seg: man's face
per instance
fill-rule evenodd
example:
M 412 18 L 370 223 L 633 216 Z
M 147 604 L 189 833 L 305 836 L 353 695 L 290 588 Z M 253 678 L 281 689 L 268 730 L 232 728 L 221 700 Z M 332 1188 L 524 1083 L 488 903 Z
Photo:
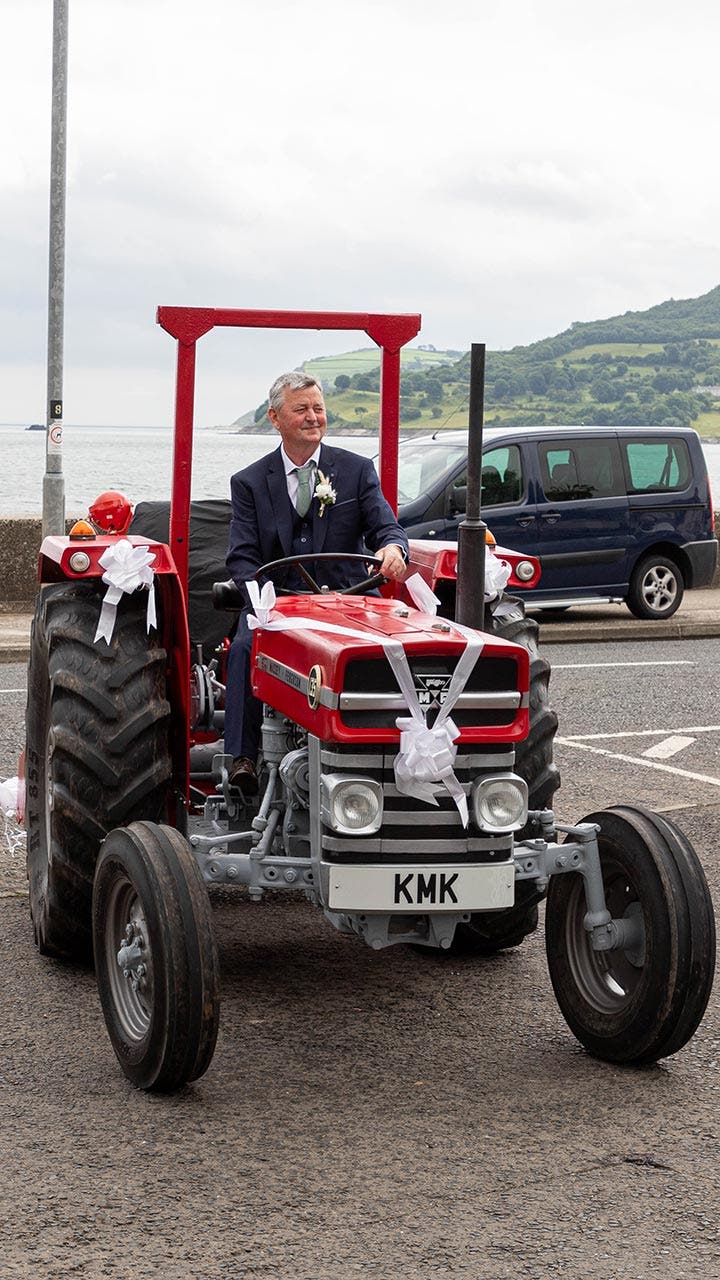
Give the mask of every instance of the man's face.
M 280 434 L 287 454 L 296 463 L 304 462 L 311 456 L 324 436 L 326 428 L 326 412 L 322 392 L 318 386 L 293 390 L 286 388 L 283 403 L 279 411 L 269 407 L 268 416 Z

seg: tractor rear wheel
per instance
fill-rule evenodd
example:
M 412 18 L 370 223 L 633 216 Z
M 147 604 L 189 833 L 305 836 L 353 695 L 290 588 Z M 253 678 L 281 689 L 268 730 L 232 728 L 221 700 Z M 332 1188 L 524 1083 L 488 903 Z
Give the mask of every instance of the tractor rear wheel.
M 37 946 L 43 954 L 90 959 L 92 880 L 101 843 L 110 829 L 142 817 L 158 820 L 166 816 L 171 774 L 168 726 L 170 710 L 166 695 L 166 653 L 146 632 L 146 595 L 143 591 L 120 599 L 112 642 L 93 641 L 104 593 L 95 583 L 66 582 L 42 587 L 32 627 L 26 723 L 27 865 L 31 914 Z
M 631 928 L 626 943 L 607 951 L 594 951 L 583 921 L 587 910 L 582 876 L 572 871 L 551 877 L 546 914 L 546 946 L 551 981 L 563 1016 L 576 1037 L 596 1057 L 618 1063 L 648 1064 L 678 1051 L 694 1034 L 706 1009 L 713 981 L 715 960 L 715 927 L 712 901 L 700 861 L 688 839 L 669 820 L 641 808 L 620 806 L 592 814 L 582 821 L 599 825 L 598 843 L 607 907 L 613 919 L 627 921 Z
M 557 717 L 549 705 L 548 693 L 550 665 L 539 653 L 537 623 L 525 616 L 523 602 L 502 595 L 496 605 L 502 604 L 501 612 L 492 614 L 491 624 L 494 635 L 526 648 L 530 657 L 530 727 L 528 737 L 516 745 L 514 770 L 528 785 L 530 810 L 552 807 L 554 793 L 560 785 L 560 776 L 553 759 L 553 743 L 557 727 Z M 518 945 L 538 928 L 538 904 L 545 895 L 537 891 L 534 882 L 516 882 L 516 900 L 513 907 L 498 912 L 473 914 L 467 923 L 458 925 L 453 942 L 453 951 L 489 954 Z M 537 834 L 531 824 L 517 835 L 518 841 Z
M 136 1088 L 168 1092 L 200 1077 L 210 1065 L 216 1044 L 219 1018 L 219 975 L 210 904 L 198 865 L 185 839 L 173 828 L 144 821 L 110 832 L 98 861 L 93 898 L 93 931 L 97 983 L 107 1029 L 121 1069 Z
M 514 770 L 528 785 L 530 810 L 552 808 L 554 792 L 560 787 L 560 775 L 553 761 L 553 745 L 558 723 L 557 716 L 549 704 L 550 663 L 540 655 L 538 644 L 538 626 L 535 621 L 526 617 L 523 603 L 513 598 L 501 597 L 502 606 L 511 606 L 510 612 L 492 615 L 492 630 L 496 636 L 524 647 L 528 652 L 530 659 L 530 726 L 527 738 L 516 745 Z M 531 833 L 527 831 L 518 834 L 518 839 L 526 838 Z

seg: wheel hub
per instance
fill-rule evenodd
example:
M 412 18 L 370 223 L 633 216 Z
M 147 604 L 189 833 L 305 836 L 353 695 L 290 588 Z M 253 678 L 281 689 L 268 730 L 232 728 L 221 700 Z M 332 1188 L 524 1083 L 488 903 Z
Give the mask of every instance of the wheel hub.
M 145 988 L 148 969 L 142 958 L 145 950 L 145 939 L 136 921 L 129 921 L 126 927 L 123 942 L 117 954 L 117 962 L 122 972 L 123 976 L 129 983 L 135 993 Z
M 141 903 L 130 881 L 122 877 L 115 885 L 108 904 L 108 925 L 105 944 L 106 961 L 109 983 L 117 1018 L 129 1040 L 139 1043 L 147 1034 L 151 1025 L 154 1000 L 154 974 L 150 941 Z
M 677 592 L 677 583 L 674 575 L 667 569 L 658 566 L 649 571 L 645 578 L 643 585 L 643 594 L 648 606 L 657 611 L 665 610 L 671 606 L 675 599 Z

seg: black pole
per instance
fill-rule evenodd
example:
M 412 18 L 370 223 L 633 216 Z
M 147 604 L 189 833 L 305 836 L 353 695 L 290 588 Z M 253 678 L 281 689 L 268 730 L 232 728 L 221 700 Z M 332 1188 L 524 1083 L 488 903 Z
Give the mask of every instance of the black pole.
M 471 353 L 466 518 L 458 525 L 458 558 L 456 608 L 456 621 L 482 631 L 484 623 L 484 598 L 486 535 L 487 527 L 481 518 L 481 489 L 485 364 L 485 344 L 472 344 Z

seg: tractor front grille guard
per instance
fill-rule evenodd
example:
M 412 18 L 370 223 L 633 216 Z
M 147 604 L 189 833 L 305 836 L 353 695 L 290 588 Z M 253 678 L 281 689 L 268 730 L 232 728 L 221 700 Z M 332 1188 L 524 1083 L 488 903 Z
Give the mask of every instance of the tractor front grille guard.
M 609 951 L 619 947 L 636 956 L 644 954 L 645 932 L 641 914 L 613 919 L 607 907 L 595 824 L 556 825 L 551 810 L 531 811 L 529 817 L 541 832 L 540 838 L 514 842 L 512 836 L 473 837 L 464 832 L 455 811 L 441 809 L 434 824 L 427 823 L 432 807 L 401 797 L 400 807 L 388 810 L 401 820 L 390 824 L 392 835 L 378 837 L 379 849 L 365 837 L 337 837 L 322 823 L 319 804 L 311 807 L 306 797 L 319 794 L 321 771 L 332 768 L 337 777 L 362 775 L 382 783 L 384 803 L 398 800 L 392 781 L 391 755 L 380 748 L 364 752 L 323 743 L 309 735 L 307 748 L 298 749 L 268 766 L 266 787 L 256 813 L 245 830 L 221 830 L 217 818 L 224 816 L 231 757 L 215 756 L 214 773 L 222 779 L 218 794 L 207 801 L 206 814 L 217 830 L 211 835 L 194 834 L 189 839 L 206 884 L 244 884 L 253 900 L 260 900 L 268 888 L 300 890 L 322 906 L 329 866 L 349 859 L 354 862 L 422 864 L 423 859 L 434 862 L 513 863 L 515 881 L 532 880 L 539 894 L 545 892 L 550 876 L 573 872 L 582 877 L 587 909 L 583 924 L 594 952 Z M 398 927 L 399 917 L 388 914 L 340 915 L 324 908 L 329 920 L 340 930 L 360 933 L 373 948 L 409 941 L 436 947 L 449 948 L 457 925 L 468 919 L 467 913 L 449 913 L 437 918 L 430 913 L 410 928 Z M 483 747 L 480 752 L 458 756 L 458 776 L 505 771 L 512 763 L 512 749 Z M 434 830 L 426 848 L 416 832 L 423 825 Z M 404 823 L 413 830 L 410 848 L 406 834 L 397 835 Z M 567 837 L 561 845 L 557 840 L 558 831 Z M 291 801 L 280 803 L 283 790 Z

